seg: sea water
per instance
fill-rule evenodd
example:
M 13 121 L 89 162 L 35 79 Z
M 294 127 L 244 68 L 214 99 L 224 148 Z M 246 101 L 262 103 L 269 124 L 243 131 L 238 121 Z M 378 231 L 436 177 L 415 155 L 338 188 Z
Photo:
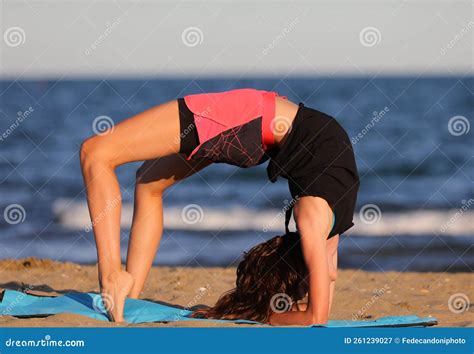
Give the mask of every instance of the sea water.
M 345 234 L 340 241 L 340 267 L 374 270 L 468 271 L 474 267 L 472 248 L 474 232 L 474 150 L 473 146 L 474 77 L 381 77 L 377 78 L 319 78 L 249 79 L 227 78 L 214 79 L 70 80 L 0 81 L 0 258 L 47 257 L 59 260 L 92 263 L 96 261 L 94 238 L 91 231 L 78 155 L 81 142 L 91 135 L 155 105 L 192 93 L 211 92 L 247 87 L 276 91 L 292 100 L 333 115 L 347 131 L 354 146 L 361 182 L 361 187 L 354 219 L 356 226 Z M 235 264 L 243 252 L 258 243 L 283 232 L 283 212 L 291 200 L 286 181 L 281 178 L 275 185 L 267 180 L 264 164 L 247 170 L 216 163 L 165 192 L 165 230 L 155 262 L 159 264 L 199 266 L 225 266 Z M 132 212 L 135 173 L 140 162 L 118 167 L 117 172 L 122 188 L 123 207 L 122 228 L 122 251 L 125 258 Z

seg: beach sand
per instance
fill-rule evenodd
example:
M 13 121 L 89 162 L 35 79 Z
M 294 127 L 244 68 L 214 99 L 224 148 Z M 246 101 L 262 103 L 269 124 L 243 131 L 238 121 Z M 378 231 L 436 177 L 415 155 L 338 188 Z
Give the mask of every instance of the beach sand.
M 339 274 L 331 319 L 366 319 L 387 316 L 415 314 L 419 316 L 433 316 L 437 318 L 441 327 L 474 327 L 474 318 L 472 308 L 459 314 L 449 309 L 448 300 L 452 295 L 462 293 L 470 299 L 474 299 L 474 276 L 470 273 L 435 273 L 395 272 L 381 273 L 356 270 L 340 270 Z M 235 268 L 197 268 L 175 267 L 153 267 L 143 293 L 143 299 L 192 308 L 197 305 L 212 305 L 223 292 L 232 288 L 235 281 Z M 47 295 L 58 295 L 71 291 L 98 292 L 97 269 L 95 265 L 82 265 L 29 258 L 21 260 L 0 260 L 0 288 L 17 290 L 29 288 L 31 293 Z M 231 323 L 227 324 L 199 321 L 184 321 L 168 323 L 126 324 L 116 324 L 72 314 L 62 314 L 38 318 L 17 318 L 9 316 L 0 316 L 0 327 L 55 327 L 78 326 L 83 327 L 116 326 L 158 327 L 165 326 L 237 326 Z

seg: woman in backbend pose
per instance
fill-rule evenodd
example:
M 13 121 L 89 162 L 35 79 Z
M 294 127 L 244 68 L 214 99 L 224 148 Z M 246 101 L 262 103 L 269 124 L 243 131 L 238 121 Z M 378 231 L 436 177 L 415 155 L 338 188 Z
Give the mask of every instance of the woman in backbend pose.
M 214 307 L 196 312 L 194 317 L 251 319 L 276 325 L 292 325 L 322 324 L 327 322 L 332 302 L 337 271 L 337 250 L 339 235 L 351 227 L 359 183 L 353 151 L 348 136 L 334 118 L 303 105 L 294 103 L 274 92 L 251 89 L 239 89 L 218 93 L 206 93 L 186 96 L 152 108 L 120 123 L 106 134 L 89 138 L 82 145 L 80 155 L 88 202 L 98 253 L 99 281 L 104 303 L 114 305 L 107 309 L 112 321 L 123 321 L 125 297 L 136 298 L 140 295 L 160 242 L 163 228 L 162 195 L 166 188 L 213 163 L 226 163 L 242 167 L 252 167 L 270 159 L 267 171 L 270 181 L 275 182 L 278 176 L 286 177 L 293 200 L 292 204 L 298 232 L 276 237 L 253 248 L 238 266 L 236 288 L 223 295 Z M 134 212 L 125 271 L 121 268 L 120 245 L 120 188 L 114 171 L 117 166 L 130 162 L 146 160 L 137 171 Z M 293 311 L 282 312 L 278 310 L 279 297 L 284 297 Z M 308 300 L 304 307 L 295 304 L 306 295 Z M 116 207 L 106 209 L 113 200 Z

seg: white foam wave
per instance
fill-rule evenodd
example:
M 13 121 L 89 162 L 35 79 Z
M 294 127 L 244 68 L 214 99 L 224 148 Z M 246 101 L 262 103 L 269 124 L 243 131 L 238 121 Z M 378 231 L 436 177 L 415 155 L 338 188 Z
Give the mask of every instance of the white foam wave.
M 474 235 L 474 211 L 467 210 L 461 213 L 457 210 L 411 210 L 404 212 L 383 212 L 380 218 L 377 222 L 369 224 L 360 219 L 358 214 L 353 215 L 355 225 L 348 233 L 352 235 L 379 236 L 406 235 L 451 235 L 455 236 L 464 235 L 470 236 Z M 284 229 L 284 211 L 275 209 L 261 210 L 253 210 L 237 207 L 227 209 L 202 207 L 203 217 L 198 223 L 190 223 L 183 219 L 183 207 L 165 207 L 164 214 L 164 221 L 166 229 L 201 231 L 227 231 L 254 230 L 258 232 L 266 232 L 281 233 Z M 64 227 L 70 229 L 86 229 L 90 224 L 90 219 L 86 202 L 80 202 L 63 199 L 58 199 L 53 205 L 53 211 L 59 223 Z M 133 205 L 125 203 L 122 208 L 121 227 L 130 228 L 133 212 Z

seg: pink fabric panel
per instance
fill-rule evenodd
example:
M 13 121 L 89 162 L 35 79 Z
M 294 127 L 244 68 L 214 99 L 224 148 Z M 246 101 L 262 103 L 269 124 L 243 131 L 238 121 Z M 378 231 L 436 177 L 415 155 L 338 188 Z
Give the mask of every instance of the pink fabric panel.
M 263 112 L 263 93 L 266 92 L 253 89 L 238 89 L 229 91 L 217 93 L 207 93 L 191 95 L 184 97 L 186 104 L 195 116 L 196 125 L 200 141 L 202 143 L 230 128 L 244 124 L 255 118 L 262 116 Z
M 189 95 L 184 97 L 187 106 L 194 114 L 195 122 L 198 133 L 200 144 L 187 158 L 189 161 L 200 148 L 203 143 L 229 129 L 247 123 L 255 118 L 262 117 L 262 142 L 264 146 L 273 144 L 274 139 L 270 126 L 275 114 L 275 97 L 288 98 L 285 96 L 279 96 L 276 92 L 251 89 L 246 88 L 214 93 L 208 93 Z

